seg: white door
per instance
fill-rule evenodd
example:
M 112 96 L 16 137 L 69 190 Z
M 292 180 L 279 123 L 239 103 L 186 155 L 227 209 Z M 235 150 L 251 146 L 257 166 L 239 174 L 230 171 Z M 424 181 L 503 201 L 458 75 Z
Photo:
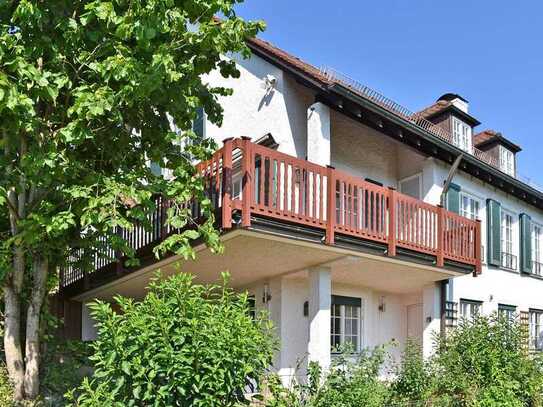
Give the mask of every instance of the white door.
M 414 338 L 418 340 L 422 343 L 423 323 L 423 319 L 422 304 L 413 304 L 407 306 L 407 338 Z

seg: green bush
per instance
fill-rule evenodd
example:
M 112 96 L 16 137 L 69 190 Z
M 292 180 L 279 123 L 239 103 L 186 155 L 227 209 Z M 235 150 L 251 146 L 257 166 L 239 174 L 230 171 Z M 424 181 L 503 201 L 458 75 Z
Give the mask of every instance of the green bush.
M 66 392 L 78 386 L 83 378 L 92 374 L 89 358 L 91 353 L 89 344 L 81 341 L 66 341 L 55 338 L 50 338 L 46 346 L 46 349 L 43 354 L 43 359 L 41 364 L 40 381 L 40 393 L 49 406 L 63 406 L 64 402 L 63 397 Z
M 389 403 L 393 405 L 402 405 L 409 404 L 415 406 L 423 406 L 430 397 L 433 387 L 433 377 L 431 367 L 429 363 L 422 358 L 422 348 L 419 341 L 412 339 L 408 339 L 402 357 L 401 363 L 395 370 L 395 378 L 390 384 L 390 398 Z
M 436 336 L 436 353 L 429 360 L 423 360 L 420 345 L 408 340 L 401 362 L 394 370 L 394 374 L 388 383 L 379 380 L 378 375 L 384 360 L 382 350 L 362 354 L 355 364 L 345 357 L 338 359 L 328 374 L 322 379 L 319 367 L 311 366 L 309 384 L 302 385 L 298 384 L 289 389 L 282 388 L 277 378 L 272 378 L 270 387 L 271 393 L 267 407 L 334 407 L 338 406 L 439 407 L 543 407 L 543 359 L 541 355 L 529 354 L 526 349 L 526 332 L 519 323 L 493 317 L 480 317 L 473 321 L 462 321 L 459 326 L 444 337 Z
M 0 407 L 7 407 L 12 405 L 12 388 L 9 379 L 7 370 L 3 362 L 2 362 L 0 366 Z
M 493 316 L 477 318 L 474 322 L 462 321 L 459 327 L 451 331 L 447 336 L 437 339 L 437 352 L 433 361 L 434 388 L 434 396 L 442 406 L 471 406 L 475 407 L 496 406 L 542 406 L 543 384 L 543 372 L 540 355 L 530 356 L 526 350 L 526 333 L 517 321 L 511 321 Z
M 150 286 L 148 295 L 140 302 L 124 298 L 115 298 L 122 312 L 116 314 L 108 304 L 101 302 L 92 305 L 92 314 L 98 323 L 98 338 L 93 345 L 94 354 L 91 358 L 96 369 L 92 380 L 85 379 L 77 391 L 68 395 L 69 404 L 80 406 L 129 406 L 133 405 L 225 407 L 249 403 L 243 395 L 249 386 L 256 384 L 270 364 L 275 344 L 269 331 L 270 326 L 263 314 L 252 319 L 249 311 L 250 305 L 247 295 L 235 293 L 224 286 L 205 286 L 193 284 L 192 277 L 182 273 L 165 280 L 156 279 Z
M 333 361 L 330 372 L 323 376 L 322 371 L 316 364 L 309 364 L 308 384 L 300 384 L 296 383 L 289 389 L 284 388 L 277 377 L 273 377 L 269 384 L 270 398 L 265 406 L 270 407 L 357 407 L 361 406 L 370 407 L 383 407 L 388 397 L 387 385 L 379 379 L 379 373 L 384 361 L 385 353 L 383 348 L 379 347 L 369 351 L 363 351 L 358 355 L 354 355 L 347 351 L 340 353 Z

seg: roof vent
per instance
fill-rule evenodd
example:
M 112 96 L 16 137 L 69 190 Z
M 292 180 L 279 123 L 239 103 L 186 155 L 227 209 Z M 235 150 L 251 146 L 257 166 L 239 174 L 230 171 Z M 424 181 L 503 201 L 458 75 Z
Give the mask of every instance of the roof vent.
M 462 111 L 466 113 L 468 113 L 469 107 L 469 103 L 466 99 L 461 96 L 457 94 L 451 93 L 447 93 L 438 98 L 438 101 L 446 101 L 450 102 L 456 107 Z

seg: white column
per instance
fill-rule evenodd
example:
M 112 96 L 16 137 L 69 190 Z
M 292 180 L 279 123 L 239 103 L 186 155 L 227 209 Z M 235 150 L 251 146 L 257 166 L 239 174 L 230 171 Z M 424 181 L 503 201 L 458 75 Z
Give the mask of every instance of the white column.
M 307 113 L 307 160 L 316 164 L 324 166 L 330 165 L 331 155 L 330 145 L 331 127 L 330 111 L 329 107 L 319 102 L 310 106 Z
M 87 303 L 82 303 L 81 310 L 81 341 L 91 341 L 96 339 L 97 337 L 96 321 L 92 317 L 89 309 Z
M 434 352 L 434 343 L 435 335 L 440 334 L 441 320 L 441 298 L 440 283 L 433 283 L 423 288 L 423 333 L 422 344 L 423 356 L 426 358 L 430 357 Z
M 320 267 L 309 270 L 309 331 L 308 354 L 308 362 L 317 362 L 324 369 L 328 369 L 331 361 L 331 331 L 330 327 L 331 309 L 331 274 L 329 268 Z

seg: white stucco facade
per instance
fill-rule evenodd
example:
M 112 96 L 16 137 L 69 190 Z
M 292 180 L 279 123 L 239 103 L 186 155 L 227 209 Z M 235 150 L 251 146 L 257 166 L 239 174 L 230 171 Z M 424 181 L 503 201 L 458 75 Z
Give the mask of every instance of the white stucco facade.
M 233 95 L 219 100 L 224 109 L 224 119 L 221 128 L 206 122 L 206 135 L 220 143 L 224 138 L 247 136 L 255 140 L 270 133 L 277 143 L 279 151 L 325 166 L 330 165 L 357 177 L 366 178 L 401 190 L 403 180 L 418 179 L 420 186 L 419 198 L 434 205 L 439 205 L 443 182 L 447 177 L 449 166 L 433 158 L 429 158 L 377 131 L 355 121 L 315 100 L 315 95 L 285 72 L 261 58 L 255 56 L 249 60 L 238 60 L 241 78 L 225 80 L 217 72 L 206 78 L 213 86 L 225 86 L 233 89 Z M 431 355 L 434 335 L 440 330 L 442 297 L 439 282 L 429 281 L 408 292 L 399 293 L 373 287 L 371 281 L 364 284 L 337 279 L 324 267 L 301 270 L 237 288 L 249 291 L 255 298 L 257 310 L 265 310 L 274 323 L 276 336 L 281 342 L 273 366 L 284 381 L 304 377 L 308 359 L 327 367 L 331 359 L 331 296 L 341 296 L 361 300 L 357 343 L 360 348 L 388 345 L 393 357 L 398 357 L 408 337 L 414 337 L 420 341 L 425 355 Z M 484 265 L 481 275 L 474 277 L 470 274 L 454 278 L 447 295 L 447 300 L 457 302 L 464 300 L 481 301 L 484 314 L 496 311 L 499 303 L 514 306 L 520 311 L 543 308 L 543 280 L 525 276 L 518 272 Z M 482 221 L 482 243 L 486 247 L 486 198 L 500 200 L 502 207 L 516 215 L 527 212 L 535 223 L 543 224 L 543 212 L 459 171 L 454 181 L 462 190 L 480 201 L 479 217 Z M 87 309 L 83 307 L 83 339 L 91 339 L 95 334 Z M 276 79 L 273 90 L 263 87 L 267 75 Z M 518 255 L 518 222 L 513 227 Z M 413 271 L 406 268 L 405 279 L 411 278 Z M 383 262 L 383 274 L 388 267 Z

